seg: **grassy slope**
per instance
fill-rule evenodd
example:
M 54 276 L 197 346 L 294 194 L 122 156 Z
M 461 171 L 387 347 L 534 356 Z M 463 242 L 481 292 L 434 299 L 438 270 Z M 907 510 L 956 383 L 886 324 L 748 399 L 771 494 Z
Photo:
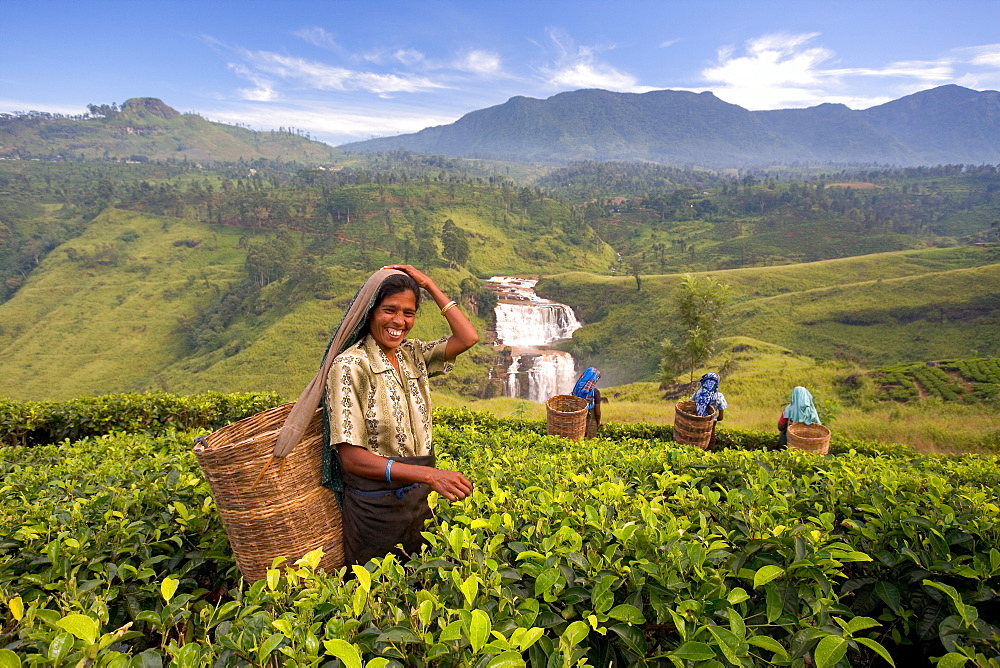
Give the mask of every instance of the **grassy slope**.
M 193 354 L 178 326 L 180 321 L 195 322 L 216 296 L 244 275 L 245 250 L 239 247 L 240 236 L 270 233 L 111 210 L 96 218 L 84 234 L 51 253 L 19 292 L 0 309 L 0 394 L 21 399 L 56 399 L 126 390 L 162 389 L 177 392 L 274 390 L 293 399 L 314 372 L 344 307 L 369 272 L 353 267 L 359 250 L 355 244 L 343 242 L 327 260 L 331 292 L 328 299 L 287 300 L 287 285 L 270 285 L 263 292 L 260 302 L 268 306 L 261 315 L 242 317 L 228 330 L 223 349 Z M 470 241 L 472 265 L 485 275 L 542 270 L 513 250 L 530 246 L 531 231 L 499 228 L 470 206 L 457 205 L 432 211 L 438 224 L 448 217 L 477 236 Z M 69 259 L 66 251 L 89 255 L 104 244 L 120 249 L 118 265 L 89 267 Z M 598 251 L 561 258 L 561 264 L 598 269 L 610 263 L 612 250 L 604 245 Z M 429 304 L 414 336 L 430 339 L 444 334 L 444 322 L 435 317 Z M 439 267 L 430 272 L 449 294 L 457 296 L 463 273 Z M 457 372 L 463 380 L 485 374 L 465 355 Z M 375 253 L 372 261 L 380 264 L 403 259 Z M 136 240 L 124 243 L 121 236 L 129 231 L 139 234 Z M 194 249 L 174 242 L 202 240 Z M 554 270 L 557 263 L 542 265 Z
M 176 220 L 110 210 L 99 217 L 84 234 L 49 255 L 12 299 L 0 306 L 0 321 L 5 323 L 0 340 L 0 375 L 3 394 L 20 398 L 63 398 L 122 390 L 155 387 L 155 373 L 184 353 L 183 339 L 176 333 L 179 318 L 191 318 L 215 296 L 216 289 L 225 289 L 242 272 L 243 254 L 237 247 L 238 230 L 209 228 Z M 103 243 L 121 246 L 119 265 L 88 268 L 70 260 L 64 250 L 91 253 Z M 175 241 L 203 239 L 198 247 L 174 246 Z M 139 238 L 126 244 L 120 241 L 121 235 L 132 230 Z
M 994 355 L 1000 353 L 1000 308 L 995 287 L 1000 284 L 1000 248 L 959 248 L 898 252 L 796 265 L 711 272 L 705 273 L 732 287 L 734 302 L 721 334 L 750 336 L 817 358 L 831 359 L 836 352 L 874 364 L 957 356 Z M 675 334 L 672 293 L 681 276 L 643 276 L 641 293 L 631 277 L 601 277 L 572 272 L 544 280 L 539 286 L 540 293 L 573 306 L 586 324 L 566 347 L 578 357 L 603 368 L 610 383 L 655 379 L 662 340 Z

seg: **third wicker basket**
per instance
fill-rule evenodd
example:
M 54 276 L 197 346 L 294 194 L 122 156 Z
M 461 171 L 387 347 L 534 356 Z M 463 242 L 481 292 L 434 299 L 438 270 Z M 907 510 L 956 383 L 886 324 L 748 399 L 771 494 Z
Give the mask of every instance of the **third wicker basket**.
M 195 453 L 208 481 L 238 565 L 245 579 L 250 582 L 262 580 L 275 557 L 284 557 L 292 562 L 318 547 L 325 551 L 319 566 L 329 572 L 335 572 L 344 563 L 341 515 L 334 492 L 321 485 L 323 437 L 322 410 L 317 409 L 301 441 L 279 464 L 275 463 L 259 474 L 271 460 L 277 436 L 293 404 L 289 403 L 259 413 L 234 423 L 198 440 Z
M 588 406 L 587 400 L 573 395 L 557 395 L 548 399 L 546 403 L 547 425 L 547 434 L 561 436 L 573 440 L 579 440 L 585 435 Z
M 787 426 L 787 438 L 788 446 L 820 455 L 827 455 L 829 448 L 831 432 L 827 427 L 820 424 L 793 423 Z
M 675 407 L 674 436 L 674 442 L 695 445 L 703 449 L 707 449 L 710 442 L 715 420 L 715 411 L 714 407 L 709 407 L 710 413 L 706 416 L 698 416 L 696 408 L 696 403 L 690 400 L 677 402 Z

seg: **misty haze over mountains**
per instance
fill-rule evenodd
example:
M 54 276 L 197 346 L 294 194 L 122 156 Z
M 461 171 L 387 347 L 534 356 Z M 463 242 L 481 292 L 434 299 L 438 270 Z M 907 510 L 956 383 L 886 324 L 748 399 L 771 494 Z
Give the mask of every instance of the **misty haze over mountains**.
M 1000 163 L 1000 93 L 946 85 L 863 110 L 853 110 L 841 104 L 825 104 L 803 109 L 753 111 L 722 101 L 710 92 L 696 93 L 667 90 L 638 94 L 591 90 L 568 91 L 544 100 L 517 96 L 500 105 L 468 113 L 450 125 L 431 127 L 416 133 L 343 144 L 340 148 L 353 151 L 373 152 L 403 149 L 427 154 L 520 161 L 635 160 L 718 168 L 786 164 L 869 164 L 896 165 Z

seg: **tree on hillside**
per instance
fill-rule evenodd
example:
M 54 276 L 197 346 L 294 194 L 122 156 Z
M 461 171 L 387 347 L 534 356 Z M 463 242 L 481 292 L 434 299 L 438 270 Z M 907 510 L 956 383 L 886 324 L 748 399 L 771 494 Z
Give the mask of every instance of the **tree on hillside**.
M 661 380 L 666 383 L 672 383 L 674 379 L 685 371 L 689 372 L 689 382 L 693 382 L 694 370 L 709 359 L 715 351 L 718 328 L 730 300 L 729 287 L 709 277 L 702 280 L 686 274 L 674 295 L 678 318 L 683 328 L 677 340 L 665 340 L 662 345 Z
M 459 227 L 449 218 L 444 223 L 441 239 L 443 255 L 454 266 L 465 265 L 468 259 L 470 249 L 466 233 L 463 229 Z

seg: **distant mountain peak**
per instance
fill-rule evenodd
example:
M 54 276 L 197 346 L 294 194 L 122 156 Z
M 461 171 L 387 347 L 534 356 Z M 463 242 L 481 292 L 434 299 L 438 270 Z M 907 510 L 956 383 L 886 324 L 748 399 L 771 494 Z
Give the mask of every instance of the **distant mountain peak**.
M 180 116 L 180 113 L 157 98 L 147 97 L 141 98 L 132 98 L 123 103 L 121 107 L 121 112 L 142 119 L 146 118 L 151 116 L 167 120 Z

